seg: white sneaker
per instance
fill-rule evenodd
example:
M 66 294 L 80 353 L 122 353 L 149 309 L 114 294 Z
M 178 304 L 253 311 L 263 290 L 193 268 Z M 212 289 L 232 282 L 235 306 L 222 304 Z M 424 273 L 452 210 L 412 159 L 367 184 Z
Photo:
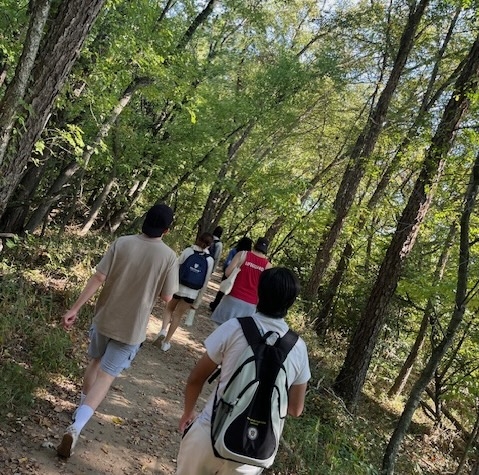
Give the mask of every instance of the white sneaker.
M 168 342 L 164 341 L 161 345 L 161 350 L 165 352 L 169 350 L 171 348 L 171 344 Z
M 161 330 L 158 334 L 153 343 L 155 346 L 161 346 L 163 341 L 165 338 L 167 334 L 167 330 Z
M 57 454 L 62 457 L 67 458 L 73 455 L 73 451 L 77 443 L 79 437 L 79 433 L 76 430 L 72 424 L 66 430 L 63 436 L 62 440 L 60 444 L 57 448 Z

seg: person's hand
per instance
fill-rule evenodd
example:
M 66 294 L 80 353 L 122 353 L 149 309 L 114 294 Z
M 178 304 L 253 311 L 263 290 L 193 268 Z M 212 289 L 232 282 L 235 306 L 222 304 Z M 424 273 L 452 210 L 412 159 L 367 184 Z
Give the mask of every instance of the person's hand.
M 69 330 L 73 325 L 77 317 L 77 315 L 78 311 L 77 311 L 70 309 L 62 316 L 62 323 L 63 327 L 65 330 Z
M 181 434 L 183 434 L 189 425 L 194 421 L 196 417 L 196 412 L 191 412 L 193 413 L 183 413 L 179 423 L 179 430 Z

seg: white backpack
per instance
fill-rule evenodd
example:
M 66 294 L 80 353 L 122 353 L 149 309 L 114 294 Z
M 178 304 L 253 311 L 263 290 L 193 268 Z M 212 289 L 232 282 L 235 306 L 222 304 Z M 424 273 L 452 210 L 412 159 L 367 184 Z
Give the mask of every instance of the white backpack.
M 244 464 L 267 468 L 272 465 L 279 446 L 279 442 L 288 408 L 288 382 L 284 362 L 298 339 L 298 335 L 290 329 L 281 339 L 275 331 L 261 335 L 253 317 L 238 318 L 249 345 L 238 362 L 235 371 L 225 387 L 224 394 L 219 398 L 215 396 L 211 425 L 211 436 L 214 453 L 218 457 Z

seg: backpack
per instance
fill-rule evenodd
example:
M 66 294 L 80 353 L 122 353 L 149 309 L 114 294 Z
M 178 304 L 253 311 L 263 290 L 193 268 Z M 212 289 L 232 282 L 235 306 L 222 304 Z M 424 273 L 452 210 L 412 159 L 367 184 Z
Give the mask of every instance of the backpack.
M 186 258 L 186 260 L 180 265 L 179 272 L 179 280 L 180 284 L 193 289 L 198 290 L 202 288 L 205 282 L 208 269 L 207 255 L 206 253 L 194 250 L 192 254 Z
M 214 453 L 218 457 L 244 464 L 267 468 L 272 465 L 279 446 L 279 442 L 288 406 L 288 383 L 285 368 L 283 363 L 298 339 L 298 335 L 290 329 L 281 339 L 276 332 L 269 331 L 265 335 L 261 335 L 253 317 L 238 318 L 249 345 L 238 361 L 234 372 L 227 384 L 223 394 L 219 399 L 216 391 L 214 400 L 211 424 L 211 437 Z
M 213 259 L 215 259 L 215 255 L 218 241 L 215 239 L 210 245 L 208 249 L 210 254 Z

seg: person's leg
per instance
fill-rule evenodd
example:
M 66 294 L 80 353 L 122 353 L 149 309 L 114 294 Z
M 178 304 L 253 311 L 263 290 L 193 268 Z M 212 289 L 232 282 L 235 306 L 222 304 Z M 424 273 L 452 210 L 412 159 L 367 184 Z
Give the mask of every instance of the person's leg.
M 89 349 L 89 353 L 93 362 L 87 369 L 88 376 L 87 381 L 87 385 L 91 383 L 86 396 L 84 403 L 77 409 L 74 423 L 68 427 L 57 450 L 58 454 L 63 457 L 70 457 L 77 442 L 81 431 L 93 415 L 98 406 L 103 400 L 116 377 L 125 369 L 130 366 L 141 345 L 129 345 L 107 338 L 93 330 Z M 98 369 L 95 371 L 97 355 L 103 352 Z M 96 379 L 92 379 L 96 373 Z
M 177 304 L 175 311 L 172 315 L 170 325 L 167 334 L 163 343 L 163 345 L 169 345 L 172 337 L 179 325 L 181 321 L 181 319 L 187 311 L 191 308 L 191 304 L 182 299 L 180 299 Z
M 182 439 L 177 457 L 177 466 L 176 475 L 209 475 L 219 473 L 218 471 L 225 461 L 214 456 L 211 444 L 211 439 L 208 430 L 209 424 L 196 420 L 190 427 Z
M 180 299 L 173 297 L 173 299 L 168 302 L 165 308 L 162 318 L 162 327 L 160 331 L 156 336 L 153 342 L 153 345 L 158 346 L 162 346 L 165 338 L 167 334 L 168 327 L 171 321 L 174 312 Z
M 182 299 L 178 299 L 174 298 L 168 302 L 165 309 L 163 316 L 162 325 L 162 330 L 166 331 L 167 330 L 173 315 L 178 304 L 181 300 Z
M 83 379 L 83 384 L 82 391 L 84 395 L 87 395 L 91 387 L 92 387 L 96 380 L 100 366 L 101 358 L 91 358 L 85 371 Z
M 213 312 L 219 304 L 224 295 L 224 293 L 220 291 L 218 291 L 214 300 L 209 305 L 210 308 Z
M 91 358 L 85 371 L 83 378 L 83 384 L 79 404 L 72 416 L 72 421 L 75 422 L 79 408 L 84 404 L 87 395 L 96 380 L 100 366 L 101 358 Z

